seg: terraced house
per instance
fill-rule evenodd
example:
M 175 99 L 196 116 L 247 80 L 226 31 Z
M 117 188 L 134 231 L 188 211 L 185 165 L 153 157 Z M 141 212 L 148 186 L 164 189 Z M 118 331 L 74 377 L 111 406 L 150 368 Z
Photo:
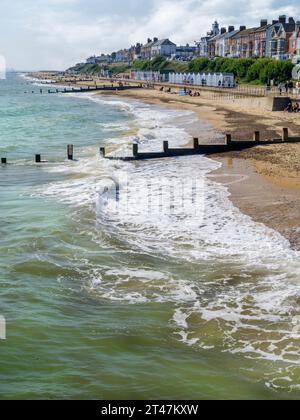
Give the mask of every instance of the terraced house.
M 295 21 L 293 17 L 289 17 L 288 21 L 286 15 L 280 16 L 278 21 L 273 21 L 271 26 L 267 29 L 266 46 L 266 56 L 278 59 L 286 59 L 289 57 L 289 53 L 290 39 L 295 31 L 296 25 Z
M 246 29 L 246 26 L 241 26 L 239 32 L 232 37 L 230 45 L 230 56 L 236 58 L 248 58 L 253 56 L 254 44 L 254 32 L 256 28 L 252 28 Z
M 254 34 L 254 44 L 253 57 L 257 57 L 261 58 L 266 56 L 267 44 L 267 33 L 271 25 L 270 24 L 269 25 L 267 20 L 263 19 L 260 23 L 260 27 L 255 30 L 253 36 Z
M 158 38 L 154 38 L 153 40 L 149 38 L 148 37 L 147 43 L 141 47 L 141 58 L 146 60 L 152 58 L 152 48 L 154 44 L 158 41 Z
M 208 40 L 208 57 L 212 58 L 218 56 L 219 51 L 216 49 L 220 47 L 220 43 L 225 35 L 226 31 L 226 28 L 222 27 L 220 33 L 217 35 L 213 37 Z
M 216 39 L 215 54 L 220 57 L 226 57 L 230 55 L 230 42 L 232 37 L 236 35 L 239 31 L 240 30 L 235 30 L 235 26 L 229 26 L 227 31 L 226 31 L 220 36 Z
M 297 21 L 295 26 L 295 30 L 289 40 L 289 55 L 292 60 L 297 62 L 300 61 L 300 21 Z

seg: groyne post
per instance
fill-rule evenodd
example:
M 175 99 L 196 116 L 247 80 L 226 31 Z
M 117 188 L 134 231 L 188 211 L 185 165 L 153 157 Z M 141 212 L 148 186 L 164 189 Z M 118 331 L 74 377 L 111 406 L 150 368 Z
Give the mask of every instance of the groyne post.
M 193 141 L 195 151 L 196 150 L 199 148 L 199 139 L 198 138 L 194 138 Z
M 136 157 L 138 156 L 138 144 L 133 144 L 133 156 Z
M 283 128 L 282 136 L 282 140 L 283 142 L 287 142 L 289 139 L 289 132 L 288 128 Z
M 36 154 L 35 157 L 35 163 L 41 163 L 41 155 L 40 154 Z
M 228 145 L 232 143 L 232 135 L 230 134 L 226 134 L 226 144 Z
M 73 160 L 74 150 L 74 146 L 70 144 L 70 145 L 67 146 L 67 154 L 68 160 Z
M 100 147 L 100 155 L 103 157 L 105 157 L 105 148 L 104 147 Z
M 253 139 L 255 142 L 259 142 L 260 140 L 260 133 L 259 131 L 255 131 L 253 135 Z
M 169 151 L 169 143 L 168 141 L 164 141 L 163 144 L 163 150 L 165 154 L 166 152 L 166 155 Z
M 7 163 L 7 158 L 1 158 L 1 163 L 2 165 L 6 165 Z

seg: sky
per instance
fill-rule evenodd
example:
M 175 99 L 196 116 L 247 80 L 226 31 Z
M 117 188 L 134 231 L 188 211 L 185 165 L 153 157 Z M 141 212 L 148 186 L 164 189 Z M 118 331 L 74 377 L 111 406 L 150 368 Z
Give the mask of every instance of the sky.
M 1 0 L 0 35 L 0 55 L 6 59 L 7 67 L 19 70 L 63 70 L 86 59 L 90 55 L 112 52 L 122 48 L 129 47 L 137 42 L 145 42 L 148 37 L 169 38 L 177 44 L 193 43 L 209 30 L 213 21 L 217 19 L 221 26 L 234 25 L 258 26 L 261 18 L 275 19 L 282 13 L 300 20 L 299 0 L 232 0 L 228 1 L 220 0 Z

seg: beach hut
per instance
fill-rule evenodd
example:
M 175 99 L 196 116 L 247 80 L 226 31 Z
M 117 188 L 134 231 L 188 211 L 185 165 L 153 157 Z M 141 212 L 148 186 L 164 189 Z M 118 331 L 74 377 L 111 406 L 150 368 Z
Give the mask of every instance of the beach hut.
M 215 72 L 212 76 L 211 74 L 211 82 L 210 86 L 214 86 L 214 87 L 218 86 L 218 77 L 216 73 Z
M 195 75 L 195 84 L 199 86 L 201 85 L 202 75 L 199 73 Z
M 209 72 L 206 76 L 206 85 L 208 86 L 212 86 L 212 76 Z

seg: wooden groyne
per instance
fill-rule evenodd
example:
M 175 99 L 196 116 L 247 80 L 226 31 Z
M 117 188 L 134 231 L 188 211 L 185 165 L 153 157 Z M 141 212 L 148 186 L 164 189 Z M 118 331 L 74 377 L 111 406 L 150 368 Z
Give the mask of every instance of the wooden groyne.
M 51 94 L 56 94 L 81 93 L 97 91 L 110 91 L 114 92 L 127 90 L 136 89 L 140 89 L 143 87 L 139 85 L 131 86 L 109 86 L 103 85 L 105 86 L 98 86 L 76 87 L 65 88 L 57 89 L 59 88 L 53 89 L 48 89 L 46 90 L 40 89 L 40 94 L 46 93 Z M 34 93 L 34 91 L 31 92 Z
M 197 155 L 207 155 L 224 153 L 232 151 L 240 151 L 258 146 L 262 146 L 287 143 L 300 143 L 300 137 L 289 137 L 289 133 L 288 128 L 283 128 L 281 138 L 265 141 L 261 140 L 261 136 L 259 131 L 254 132 L 252 140 L 241 141 L 233 140 L 231 134 L 226 134 L 225 143 L 223 144 L 199 144 L 199 138 L 193 138 L 193 148 L 169 148 L 169 141 L 164 141 L 162 150 L 157 152 L 139 152 L 139 144 L 133 144 L 132 149 L 132 156 L 113 156 L 106 153 L 106 149 L 103 147 L 100 148 L 100 154 L 105 158 L 111 160 L 131 161 L 144 160 L 167 158 L 173 157 Z
M 157 152 L 139 152 L 139 144 L 132 144 L 132 156 L 115 156 L 107 154 L 105 147 L 100 147 L 100 155 L 104 158 L 109 160 L 130 161 L 157 159 L 176 157 L 184 156 L 220 154 L 232 151 L 240 151 L 260 146 L 279 144 L 296 143 L 300 143 L 300 137 L 290 137 L 288 128 L 283 128 L 281 138 L 265 141 L 261 139 L 261 135 L 259 131 L 254 131 L 252 140 L 241 141 L 233 140 L 231 134 L 226 134 L 225 141 L 223 144 L 199 144 L 199 138 L 193 138 L 193 148 L 169 148 L 169 141 L 164 141 L 163 144 L 162 150 Z M 69 161 L 75 161 L 74 156 L 74 145 L 68 144 L 66 152 L 66 159 Z M 34 164 L 42 164 L 49 163 L 48 159 L 43 159 L 41 153 L 38 153 L 32 156 Z M 6 156 L 2 156 L 0 159 L 0 165 L 3 167 L 13 163 Z
M 71 161 L 75 161 L 74 156 L 74 145 L 70 144 L 68 145 L 67 146 L 67 152 L 66 156 L 67 160 Z M 49 161 L 44 159 L 42 159 L 42 157 L 41 153 L 40 153 L 33 155 L 33 159 L 34 163 L 38 164 L 49 163 Z M 14 163 L 10 161 L 8 161 L 7 157 L 2 157 L 0 158 L 1 166 L 6 166 L 10 163 Z

